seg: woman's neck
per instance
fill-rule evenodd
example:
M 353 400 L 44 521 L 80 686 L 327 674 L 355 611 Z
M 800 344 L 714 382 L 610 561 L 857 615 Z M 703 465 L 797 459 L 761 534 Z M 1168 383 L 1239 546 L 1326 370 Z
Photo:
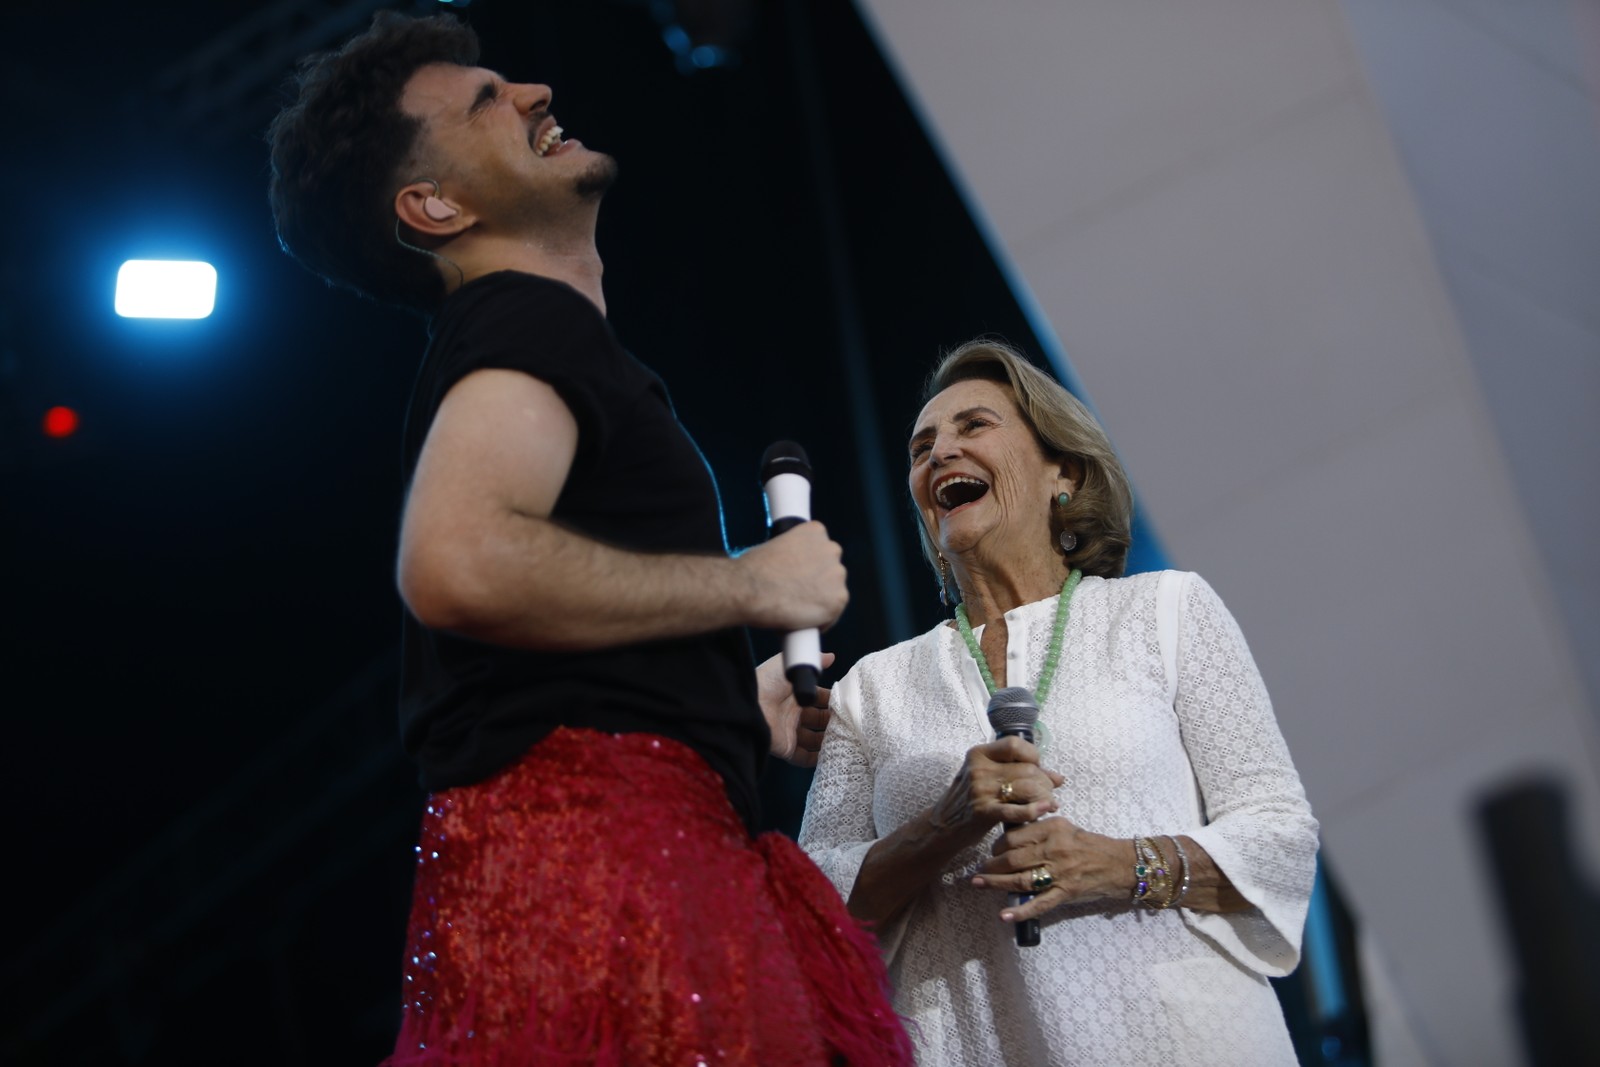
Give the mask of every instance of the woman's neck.
M 1036 602 L 1059 594 L 1068 573 L 1060 558 L 1052 554 L 1048 559 L 1043 558 L 998 565 L 986 565 L 982 560 L 951 560 L 970 624 L 975 628 L 989 623 L 1021 605 Z

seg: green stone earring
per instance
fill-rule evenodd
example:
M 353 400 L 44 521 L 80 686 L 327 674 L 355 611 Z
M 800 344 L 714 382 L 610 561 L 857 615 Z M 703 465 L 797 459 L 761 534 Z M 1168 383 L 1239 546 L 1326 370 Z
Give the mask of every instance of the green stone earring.
M 1059 532 L 1058 542 L 1064 554 L 1070 554 L 1077 546 L 1078 540 L 1075 532 L 1068 529 L 1064 529 Z M 1058 494 L 1056 501 L 1057 506 L 1063 508 L 1067 506 L 1071 498 L 1068 492 L 1063 491 Z

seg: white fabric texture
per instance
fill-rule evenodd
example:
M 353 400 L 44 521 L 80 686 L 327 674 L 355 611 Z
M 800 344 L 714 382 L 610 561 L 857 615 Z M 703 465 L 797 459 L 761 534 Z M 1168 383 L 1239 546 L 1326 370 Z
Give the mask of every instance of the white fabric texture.
M 1073 597 L 1058 674 L 1040 715 L 1048 736 L 1041 762 L 1067 778 L 1055 794 L 1062 814 L 1087 830 L 1115 837 L 1185 833 L 1200 843 L 1254 908 L 1231 916 L 1126 904 L 1063 906 L 1043 916 L 1041 945 L 1019 949 L 1011 926 L 998 920 L 1003 895 L 969 885 L 1000 830 L 961 854 L 879 935 L 896 989 L 896 1008 L 910 1020 L 922 1067 L 949 1065 L 1265 1065 L 1297 1062 L 1275 994 L 1266 979 L 1294 969 L 1314 876 L 1318 830 L 1243 634 L 1215 592 L 1198 574 L 1168 571 L 1109 580 L 1085 576 Z M 863 659 L 832 689 L 833 714 L 808 799 L 799 841 L 846 898 L 871 845 L 937 803 L 972 746 L 991 740 L 985 683 L 958 631 L 945 625 Z M 1007 684 L 1035 687 L 1048 644 L 1057 597 L 1008 612 Z

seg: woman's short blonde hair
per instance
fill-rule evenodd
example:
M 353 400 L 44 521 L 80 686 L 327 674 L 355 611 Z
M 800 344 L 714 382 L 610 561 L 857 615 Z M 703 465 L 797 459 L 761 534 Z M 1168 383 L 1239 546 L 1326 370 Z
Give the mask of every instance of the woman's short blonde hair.
M 1042 499 L 1038 506 L 1051 508 L 1054 530 L 1071 529 L 1077 536 L 1077 546 L 1064 557 L 1064 568 L 1079 568 L 1084 574 L 1112 578 L 1123 574 L 1131 538 L 1132 496 L 1127 476 L 1105 433 L 1089 410 L 1059 383 L 1004 342 L 978 338 L 946 354 L 927 379 L 922 396 L 923 405 L 957 382 L 978 379 L 1009 385 L 1020 410 L 1047 456 L 1073 462 L 1081 469 L 1079 488 L 1064 508 Z M 919 517 L 917 525 L 925 558 L 941 580 L 937 546 Z

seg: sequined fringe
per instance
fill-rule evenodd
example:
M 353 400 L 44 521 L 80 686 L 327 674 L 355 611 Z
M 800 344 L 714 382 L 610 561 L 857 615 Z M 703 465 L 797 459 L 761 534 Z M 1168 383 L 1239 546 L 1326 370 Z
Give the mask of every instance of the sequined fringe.
M 527 1067 L 576 1064 L 796 1065 L 912 1063 L 911 1045 L 890 1004 L 886 974 L 873 938 L 849 916 L 832 885 L 789 839 L 770 833 L 752 841 L 728 802 L 720 780 L 693 751 L 664 738 L 561 729 L 532 748 L 518 764 L 484 783 L 432 795 L 423 823 L 404 975 L 406 993 L 400 1039 L 384 1067 Z
M 767 861 L 769 886 L 790 929 L 793 953 L 812 991 L 814 1004 L 820 1005 L 823 1038 L 845 1064 L 913 1064 L 915 1050 L 904 1028 L 907 1024 L 891 1008 L 892 992 L 875 937 L 843 908 L 835 888 L 795 843 L 780 834 L 766 833 L 756 840 Z

